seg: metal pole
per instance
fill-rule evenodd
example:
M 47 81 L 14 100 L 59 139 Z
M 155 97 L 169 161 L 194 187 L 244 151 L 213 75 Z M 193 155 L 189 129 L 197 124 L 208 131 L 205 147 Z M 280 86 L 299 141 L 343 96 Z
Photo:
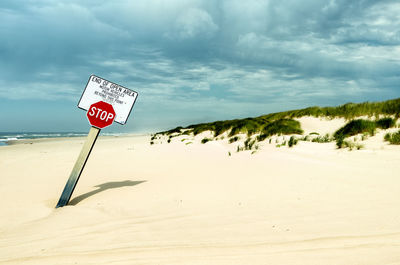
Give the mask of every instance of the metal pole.
M 57 204 L 56 208 L 61 207 L 67 205 L 75 188 L 81 174 L 88 158 L 93 147 L 100 132 L 100 129 L 92 126 L 89 132 L 85 142 L 83 146 L 79 156 L 73 168 L 69 178 L 66 184 L 59 200 Z

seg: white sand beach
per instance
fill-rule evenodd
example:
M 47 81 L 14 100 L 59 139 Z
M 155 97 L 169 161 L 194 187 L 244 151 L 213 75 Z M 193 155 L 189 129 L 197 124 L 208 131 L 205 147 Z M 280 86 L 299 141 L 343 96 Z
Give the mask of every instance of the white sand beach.
M 196 142 L 186 145 L 178 139 L 168 143 L 150 145 L 150 136 L 99 137 L 76 188 L 69 206 L 54 209 L 82 146 L 84 138 L 57 139 L 26 141 L 13 145 L 0 147 L 0 264 L 180 264 L 189 264 L 314 265 L 400 265 L 400 147 L 384 144 L 381 132 L 366 141 L 366 148 L 361 150 L 337 150 L 334 143 L 316 143 L 300 141 L 294 148 L 266 144 L 255 154 L 245 151 L 228 155 L 227 145 L 221 141 L 211 141 L 205 144 Z M 333 121 L 332 129 L 342 126 L 341 122 Z M 313 131 L 314 127 L 304 125 L 306 131 Z M 311 126 L 315 126 L 315 120 L 308 120 Z

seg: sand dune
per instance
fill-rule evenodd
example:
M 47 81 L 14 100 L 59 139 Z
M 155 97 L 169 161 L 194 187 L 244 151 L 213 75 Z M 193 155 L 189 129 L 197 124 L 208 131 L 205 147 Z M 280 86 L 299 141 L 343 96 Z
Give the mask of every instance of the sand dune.
M 100 137 L 94 149 L 71 200 L 71 205 L 58 209 L 54 208 L 84 140 L 79 138 L 43 141 L 0 147 L 0 264 L 246 264 L 344 264 L 400 264 L 400 217 L 398 209 L 400 204 L 400 159 L 398 146 L 389 146 L 376 137 L 368 140 L 377 144 L 360 151 L 337 150 L 334 143 L 301 142 L 293 148 L 279 148 L 267 144 L 258 152 L 252 155 L 247 151 L 229 154 L 223 141 L 213 141 L 206 144 L 195 143 L 186 145 L 178 140 L 169 143 L 150 145 L 150 136 L 127 137 Z

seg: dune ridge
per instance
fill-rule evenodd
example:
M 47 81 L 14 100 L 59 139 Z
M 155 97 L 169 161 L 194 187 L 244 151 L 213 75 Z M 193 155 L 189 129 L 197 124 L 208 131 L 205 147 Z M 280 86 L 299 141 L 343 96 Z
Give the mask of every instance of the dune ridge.
M 150 140 L 150 144 L 165 142 L 170 143 L 175 137 L 186 136 L 190 138 L 180 138 L 181 141 L 191 140 L 184 144 L 190 144 L 197 138 L 201 138 L 200 142 L 204 144 L 214 140 L 226 140 L 229 144 L 239 143 L 236 147 L 236 151 L 252 150 L 253 154 L 268 140 L 269 144 L 274 143 L 279 147 L 287 145 L 291 148 L 300 141 L 309 141 L 323 143 L 335 141 L 338 148 L 361 149 L 365 147 L 361 142 L 372 136 L 381 129 L 386 131 L 383 139 L 391 144 L 400 145 L 400 130 L 392 130 L 400 127 L 398 120 L 400 109 L 400 98 L 381 102 L 348 103 L 337 107 L 320 107 L 316 106 L 298 110 L 294 110 L 268 114 L 257 117 L 220 121 L 190 125 L 184 128 L 180 126 L 170 130 L 153 134 Z

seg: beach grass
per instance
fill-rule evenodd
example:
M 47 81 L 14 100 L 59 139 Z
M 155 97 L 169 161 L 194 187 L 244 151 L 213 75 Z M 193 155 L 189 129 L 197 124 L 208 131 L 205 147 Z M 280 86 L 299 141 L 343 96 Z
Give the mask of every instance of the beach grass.
M 313 142 L 325 143 L 335 140 L 338 148 L 347 147 L 355 147 L 344 140 L 348 137 L 363 133 L 362 139 L 364 139 L 369 135 L 373 136 L 377 128 L 386 129 L 395 127 L 400 111 L 400 98 L 379 102 L 349 103 L 335 107 L 324 107 L 314 106 L 302 109 L 273 113 L 256 117 L 251 117 L 240 119 L 217 121 L 206 123 L 194 124 L 184 127 L 180 126 L 170 130 L 156 133 L 151 140 L 155 140 L 158 135 L 166 135 L 169 143 L 172 137 L 191 134 L 195 136 L 204 132 L 211 132 L 213 136 L 204 138 L 201 141 L 203 144 L 214 139 L 221 139 L 225 138 L 224 133 L 227 135 L 229 144 L 240 140 L 239 134 L 246 134 L 249 140 L 253 135 L 256 135 L 252 141 L 245 140 L 245 146 L 238 149 L 249 150 L 249 145 L 254 146 L 256 142 L 260 142 L 274 135 L 286 135 L 303 134 L 300 122 L 294 119 L 307 116 L 318 117 L 323 117 L 328 119 L 341 118 L 347 119 L 348 123 L 334 133 L 333 136 L 327 135 L 321 136 L 316 132 L 309 133 L 318 137 L 311 138 Z M 398 134 L 392 134 L 386 137 L 390 143 L 397 143 Z M 295 137 L 287 143 L 290 148 L 298 142 Z M 358 117 L 367 117 L 371 119 L 355 119 Z
M 374 136 L 377 128 L 386 129 L 390 128 L 395 126 L 396 122 L 395 120 L 389 117 L 388 117 L 377 120 L 371 120 L 359 119 L 353 120 L 349 122 L 334 133 L 334 137 L 338 148 L 349 147 L 344 140 L 345 138 L 359 134 L 369 135 Z
M 292 134 L 301 134 L 304 132 L 301 128 L 300 122 L 297 121 L 292 119 L 280 119 L 269 123 L 262 128 L 261 133 L 257 138 L 258 141 L 262 141 L 268 137 L 277 134 L 289 135 Z
M 389 142 L 390 144 L 399 145 L 400 145 L 400 131 L 398 131 L 394 133 L 387 133 L 384 138 L 384 140 Z
M 202 144 L 204 144 L 208 142 L 213 140 L 210 138 L 205 137 L 205 139 L 204 137 L 201 141 Z
M 298 140 L 293 136 L 291 136 L 288 142 L 288 146 L 291 147 L 292 147 L 298 143 Z

